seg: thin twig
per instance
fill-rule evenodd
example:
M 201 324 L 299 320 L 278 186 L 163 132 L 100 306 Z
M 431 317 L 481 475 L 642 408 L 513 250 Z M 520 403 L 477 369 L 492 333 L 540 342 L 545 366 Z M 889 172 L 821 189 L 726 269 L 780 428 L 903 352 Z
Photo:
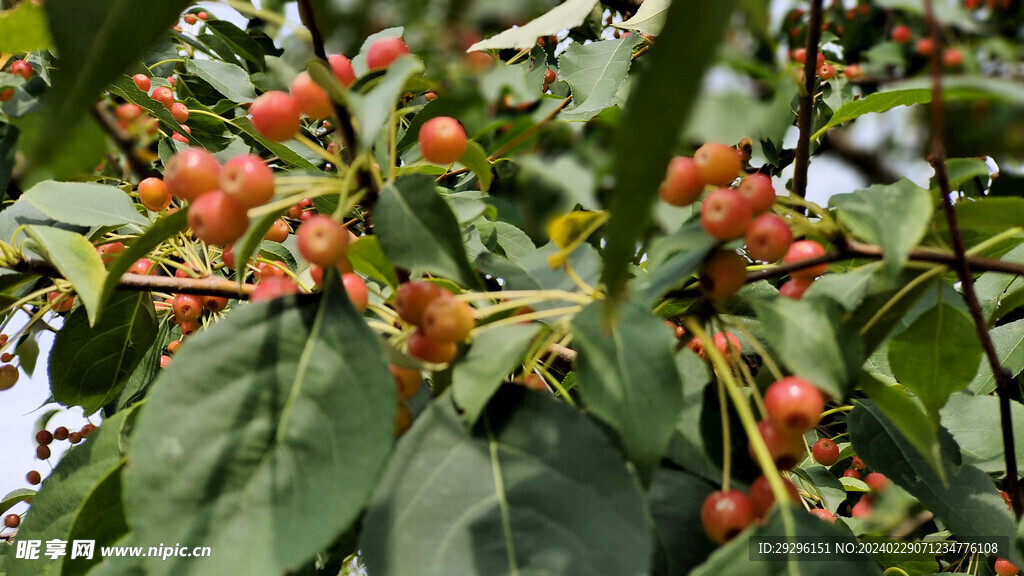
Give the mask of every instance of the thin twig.
M 122 276 L 117 288 L 133 291 L 155 291 L 225 297 L 236 299 L 248 299 L 255 288 L 252 284 L 241 284 L 236 281 L 214 276 L 202 278 L 186 278 L 125 273 Z M 35 260 L 23 260 L 11 268 L 18 272 L 43 276 L 56 279 L 64 278 L 60 272 L 47 262 Z
M 91 112 L 94 118 L 101 127 L 115 143 L 127 160 L 131 171 L 137 182 L 149 176 L 152 172 L 148 163 L 139 156 L 134 141 L 121 130 L 112 116 L 99 103 L 91 108 Z
M 940 196 L 956 258 L 953 264 L 958 276 L 964 296 L 986 356 L 997 383 L 1006 471 L 1005 488 L 1009 494 L 1014 513 L 1018 521 L 1024 514 L 1024 500 L 1020 490 L 1010 403 L 1013 392 L 1013 376 L 1001 363 L 988 330 L 988 326 L 971 278 L 971 267 L 966 252 L 958 218 L 951 199 L 952 191 L 945 160 L 945 150 L 943 140 L 945 111 L 943 98 L 940 26 L 934 15 L 933 0 L 924 0 L 925 14 L 931 38 L 935 47 L 931 55 L 932 98 L 930 106 L 931 136 L 929 161 L 935 171 L 940 190 Z
M 817 76 L 817 59 L 821 34 L 822 10 L 823 0 L 812 0 L 807 31 L 806 51 L 803 69 L 804 75 L 804 84 L 799 93 L 799 108 L 797 124 L 799 134 L 794 163 L 793 188 L 793 193 L 802 198 L 806 196 L 807 178 L 810 156 L 810 140 L 812 129 L 814 98 L 814 89 Z

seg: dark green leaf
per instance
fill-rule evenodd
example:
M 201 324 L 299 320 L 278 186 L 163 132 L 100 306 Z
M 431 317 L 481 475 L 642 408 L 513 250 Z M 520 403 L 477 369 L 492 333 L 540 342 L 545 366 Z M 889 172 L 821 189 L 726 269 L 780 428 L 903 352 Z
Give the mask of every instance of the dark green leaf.
M 190 340 L 151 389 L 132 438 L 133 461 L 125 476 L 125 498 L 131 524 L 141 542 L 180 542 L 184 546 L 211 546 L 216 554 L 191 562 L 188 558 L 148 559 L 147 568 L 152 576 L 187 573 L 195 576 L 233 574 L 278 576 L 286 567 L 299 566 L 326 546 L 358 516 L 382 468 L 394 435 L 396 392 L 377 339 L 334 283 L 329 280 L 322 297 L 292 297 L 245 306 Z M 196 498 L 196 487 L 203 487 L 204 498 Z
M 644 481 L 649 482 L 655 466 L 664 454 L 674 430 L 677 416 L 683 407 L 681 382 L 673 355 L 674 336 L 665 326 L 663 321 L 644 307 L 632 302 L 624 302 L 614 325 L 605 324 L 599 303 L 592 304 L 573 319 L 573 331 L 579 351 L 576 371 L 579 379 L 579 389 L 585 403 L 593 413 L 617 431 L 627 453 L 637 466 Z
M 999 399 L 994 396 L 973 396 L 966 394 L 953 394 L 940 412 L 942 425 L 948 430 L 960 448 L 960 453 L 965 464 L 974 466 L 988 473 L 1003 476 L 1006 470 L 1005 465 L 999 403 Z M 1024 471 L 1024 405 L 1011 399 L 1010 403 L 1018 467 L 1019 471 Z
M 1010 371 L 1014 378 L 1024 370 L 1024 320 L 1019 320 L 1014 322 L 995 327 L 989 331 L 991 337 L 1002 366 Z M 982 357 L 976 374 L 968 387 L 973 394 L 980 395 L 985 395 L 994 391 L 997 385 L 987 358 Z
M 668 9 L 671 4 L 671 0 L 645 0 L 640 7 L 631 18 L 620 23 L 615 24 L 616 27 L 629 30 L 635 30 L 653 36 L 658 36 L 663 28 L 665 23 Z
M 846 501 L 847 497 L 846 489 L 837 477 L 824 467 L 816 464 L 809 464 L 795 470 L 795 474 L 802 477 L 805 475 L 810 481 L 811 490 L 822 498 L 823 507 L 835 514 L 837 509 Z
M 942 461 L 942 455 L 938 434 L 938 418 L 934 413 L 930 414 L 918 398 L 910 396 L 905 389 L 895 384 L 891 385 L 868 373 L 863 373 L 860 382 L 860 387 L 872 401 L 874 406 L 888 418 L 898 432 L 910 442 L 920 456 L 940 478 L 944 478 L 945 471 Z
M 392 288 L 396 288 L 399 282 L 393 266 L 382 249 L 376 235 L 362 237 L 349 245 L 348 256 L 354 270 L 367 277 L 378 281 Z
M 477 142 L 470 140 L 464 153 L 458 162 L 470 170 L 477 178 L 482 192 L 488 192 L 493 178 L 491 170 L 491 165 L 488 159 L 486 151 Z
M 477 434 L 468 433 L 449 396 L 443 396 L 431 405 L 399 443 L 396 452 L 375 493 L 364 523 L 360 546 L 368 573 L 395 576 L 420 576 L 545 574 L 551 576 L 638 576 L 647 574 L 651 542 L 642 496 L 618 455 L 596 428 L 564 405 L 541 394 L 516 390 L 525 396 L 507 419 L 490 414 Z
M 77 540 L 85 540 L 94 541 L 96 548 L 112 545 L 129 531 L 125 518 L 122 502 L 122 472 L 125 465 L 122 461 L 121 465 L 112 470 L 102 478 L 85 499 L 70 529 L 67 540 L 71 543 Z M 94 554 L 92 559 L 82 557 L 71 559 L 70 553 L 63 558 L 60 572 L 60 576 L 83 576 L 94 566 L 100 563 L 103 559 L 100 554 Z
M 735 0 L 721 0 L 714 2 L 687 3 L 678 1 L 670 8 L 664 33 L 650 53 L 650 69 L 638 79 L 623 114 L 622 125 L 630 128 L 619 131 L 615 148 L 615 174 L 616 188 L 609 200 L 611 218 L 606 226 L 607 240 L 603 278 L 610 295 L 621 296 L 629 264 L 633 259 L 638 239 L 645 233 L 665 170 L 683 125 L 700 91 L 692 88 L 700 85 L 703 77 L 713 60 L 717 45 L 722 38 L 735 4 Z
M 709 253 L 719 244 L 719 240 L 708 234 L 697 221 L 683 226 L 673 234 L 662 238 L 651 247 L 647 264 L 648 276 L 645 283 L 638 288 L 643 295 L 644 301 L 651 303 L 656 301 L 672 288 L 677 287 L 693 277 Z
M 715 545 L 707 536 L 701 527 L 700 512 L 703 501 L 716 487 L 688 473 L 662 468 L 657 471 L 647 496 L 649 508 L 654 520 L 656 540 L 654 560 L 655 574 L 667 576 L 684 576 L 697 566 L 705 561 Z
M 93 245 L 81 235 L 60 229 L 36 225 L 26 226 L 25 231 L 32 240 L 36 250 L 45 256 L 50 263 L 70 282 L 86 310 L 91 324 L 96 324 L 103 305 L 103 292 L 104 284 L 107 279 L 107 272 L 99 255 Z
M 622 39 L 596 42 L 585 45 L 573 43 L 560 56 L 558 61 L 559 78 L 568 83 L 572 92 L 573 103 L 561 113 L 561 118 L 569 120 L 588 121 L 608 107 L 619 104 L 618 98 L 619 92 L 626 80 L 632 61 L 632 51 L 642 40 L 638 33 Z
M 535 46 L 539 37 L 554 35 L 565 29 L 571 29 L 581 25 L 597 3 L 597 0 L 568 0 L 545 14 L 532 20 L 525 25 L 514 27 L 485 40 L 478 42 L 469 48 L 470 51 L 512 48 L 519 49 L 528 49 Z
M 29 52 L 48 48 L 51 42 L 43 9 L 34 2 L 23 2 L 12 9 L 0 13 L 0 52 L 11 53 Z
M 9 124 L 0 124 L 0 203 L 6 199 L 6 192 L 10 182 L 15 163 L 16 153 L 18 149 L 17 144 L 20 132 L 16 126 Z
M 839 108 L 827 123 L 813 135 L 812 139 L 816 140 L 822 136 L 831 128 L 869 113 L 879 113 L 888 111 L 899 106 L 910 106 L 929 103 L 931 99 L 931 91 L 927 89 L 906 89 L 874 93 L 848 103 Z
M 104 308 L 104 313 L 96 324 L 90 327 L 84 308 L 77 308 L 70 313 L 54 341 L 48 365 L 51 387 L 54 400 L 66 406 L 81 406 L 86 414 L 91 414 L 117 397 L 129 375 L 133 372 L 155 339 L 157 331 L 156 317 L 151 296 L 144 292 L 116 292 Z
M 1008 229 L 1019 226 L 1024 220 L 1024 198 L 1014 197 L 986 197 L 978 200 L 967 199 L 957 202 L 956 210 L 961 227 L 965 242 L 969 246 L 974 245 Z M 948 235 L 948 230 L 945 218 L 940 211 L 935 218 L 935 225 L 943 235 Z
M 479 255 L 476 261 L 477 265 L 486 273 L 504 280 L 506 289 L 514 290 L 559 289 L 573 291 L 577 290 L 577 286 L 563 268 L 551 268 L 548 262 L 548 257 L 558 252 L 559 248 L 551 242 L 544 246 L 512 260 L 501 257 L 488 252 Z M 588 244 L 583 244 L 570 255 L 569 260 L 575 272 L 586 282 L 592 285 L 596 282 L 600 271 L 600 261 L 597 251 Z M 539 304 L 532 306 L 536 311 L 561 304 Z
M 186 70 L 196 75 L 208 83 L 221 94 L 235 102 L 251 102 L 256 97 L 255 90 L 244 69 L 236 65 L 214 60 L 186 59 Z
M 31 204 L 43 213 L 56 221 L 88 227 L 113 227 L 128 223 L 145 224 L 150 222 L 138 212 L 130 196 L 117 187 L 99 184 L 44 181 L 30 188 L 19 200 Z
M 997 272 L 985 272 L 974 282 L 975 290 L 986 317 L 991 322 L 1006 315 L 1024 303 L 1024 280 L 1018 276 Z M 1000 256 L 1001 260 L 1024 265 L 1024 245 L 1020 245 Z
M 0 501 L 0 514 L 4 514 L 11 508 L 21 502 L 33 497 L 37 491 L 30 489 L 23 488 L 14 490 L 5 495 Z
M 519 365 L 540 328 L 537 324 L 503 326 L 484 330 L 474 337 L 468 353 L 453 367 L 452 384 L 453 398 L 463 411 L 463 417 L 470 426 L 474 425 L 490 399 L 499 388 L 507 375 Z
M 205 23 L 206 28 L 211 31 L 237 55 L 257 65 L 262 67 L 264 60 L 264 51 L 254 39 L 232 23 L 226 20 L 212 19 Z

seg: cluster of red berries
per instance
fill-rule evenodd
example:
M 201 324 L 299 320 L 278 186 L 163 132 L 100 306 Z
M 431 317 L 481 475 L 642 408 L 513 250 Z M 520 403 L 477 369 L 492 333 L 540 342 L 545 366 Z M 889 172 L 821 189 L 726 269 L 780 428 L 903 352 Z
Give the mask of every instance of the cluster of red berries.
M 415 281 L 402 284 L 397 289 L 394 302 L 395 308 L 402 320 L 417 328 L 409 337 L 407 344 L 407 351 L 410 356 L 428 362 L 438 364 L 451 362 L 456 356 L 459 342 L 464 341 L 476 324 L 471 306 L 466 302 L 456 299 L 452 293 L 429 281 Z
M 765 393 L 764 400 L 767 418 L 758 423 L 758 430 L 778 470 L 789 470 L 802 460 L 804 451 L 803 434 L 817 426 L 824 408 L 825 399 L 820 390 L 808 381 L 798 377 L 790 376 L 773 383 Z M 713 492 L 704 502 L 701 513 L 702 523 L 706 532 L 713 541 L 723 543 L 740 533 L 755 520 L 763 519 L 775 500 L 766 478 L 762 475 L 750 487 L 749 494 L 737 489 Z M 734 348 L 739 352 L 738 341 L 734 341 L 726 335 L 721 339 L 723 344 L 716 343 L 716 347 Z M 794 500 L 799 500 L 799 493 L 791 482 L 783 478 L 783 482 Z M 827 520 L 832 515 L 823 510 L 814 514 Z M 751 446 L 751 458 L 755 454 Z
M 31 79 L 34 75 L 34 71 L 30 63 L 24 60 L 13 60 L 9 67 L 9 73 L 21 77 L 27 81 Z M 14 88 L 9 88 L 4 90 L 0 90 L 0 102 L 5 102 L 10 100 L 14 95 Z
M 0 360 L 3 364 L 0 367 L 0 391 L 8 390 L 16 384 L 20 377 L 20 372 L 17 366 L 9 363 L 14 359 L 14 355 L 8 352 L 0 353 Z M 0 334 L 0 349 L 6 346 L 9 340 L 8 336 L 4 334 Z
M 819 51 L 817 54 L 816 73 L 821 80 L 826 81 L 834 79 L 838 74 L 837 68 L 834 64 L 827 62 L 823 53 Z M 841 67 L 842 71 L 849 80 L 857 80 L 863 76 L 863 69 L 859 63 L 852 63 Z M 800 64 L 804 64 L 806 60 L 806 54 L 807 52 L 805 48 L 797 48 L 790 51 L 789 55 L 791 60 Z M 802 68 L 797 70 L 797 80 L 802 83 L 804 79 L 804 72 Z
M 877 472 L 864 473 L 867 468 L 864 462 L 857 456 L 853 456 L 850 468 L 844 471 L 842 476 L 864 481 L 873 493 L 864 495 L 851 507 L 850 516 L 857 518 L 865 518 L 871 516 L 873 509 L 873 494 L 881 493 L 889 487 L 891 481 L 881 473 Z M 824 466 L 832 466 L 839 461 L 840 451 L 838 445 L 832 440 L 828 438 L 819 438 L 812 447 L 812 456 L 816 462 Z
M 398 409 L 396 415 L 396 436 L 400 435 L 406 431 L 411 424 L 412 418 L 407 402 L 418 392 L 422 384 L 421 372 L 417 369 L 402 367 L 391 363 L 388 368 L 394 379 L 397 389 Z
M 958 48 L 948 48 L 942 51 L 941 58 L 943 65 L 947 68 L 959 68 L 963 62 L 963 54 Z M 934 40 L 930 37 L 925 36 L 917 39 L 914 44 L 914 51 L 918 56 L 925 57 L 929 57 L 935 52 L 936 48 Z M 894 42 L 901 44 L 909 44 L 914 37 L 914 33 L 908 25 L 897 25 L 892 29 L 891 37 Z
M 151 78 L 145 74 L 140 74 L 133 75 L 132 80 L 141 91 L 148 93 L 152 99 L 162 104 L 187 133 L 191 133 L 190 128 L 185 124 L 189 117 L 189 109 L 181 102 L 177 102 L 172 89 L 176 83 L 176 79 L 172 76 L 166 79 L 172 86 L 160 86 L 150 91 L 152 85 Z M 124 128 L 131 122 L 138 120 L 142 115 L 142 111 L 138 106 L 129 103 L 120 105 L 117 110 L 118 118 Z M 188 139 L 176 131 L 171 138 L 184 143 L 188 144 Z M 155 127 L 155 123 L 150 125 Z
M 35 439 L 37 444 L 36 453 L 36 457 L 41 460 L 45 460 L 51 458 L 51 451 L 50 446 L 55 440 L 60 441 L 68 440 L 72 445 L 80 443 L 92 433 L 97 427 L 90 423 L 86 423 L 78 432 L 70 432 L 65 426 L 60 426 L 52 431 L 46 430 L 41 430 L 36 434 Z M 31 471 L 27 474 L 26 478 L 31 485 L 38 485 L 41 481 L 41 477 L 37 471 Z
M 186 24 L 191 25 L 195 25 L 200 21 L 204 21 L 208 20 L 209 16 L 207 12 L 203 11 L 200 11 L 195 13 L 187 13 L 183 15 L 183 19 Z

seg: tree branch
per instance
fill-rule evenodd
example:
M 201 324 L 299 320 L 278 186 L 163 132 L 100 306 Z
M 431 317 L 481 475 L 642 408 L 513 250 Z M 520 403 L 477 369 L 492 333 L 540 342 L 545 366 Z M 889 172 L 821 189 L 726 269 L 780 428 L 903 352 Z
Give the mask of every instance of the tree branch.
M 137 153 L 133 140 L 123 133 L 112 116 L 97 103 L 90 110 L 94 118 L 101 127 L 115 143 L 118 148 L 126 158 L 130 169 L 137 181 L 140 181 L 151 174 L 148 162 L 144 161 Z
M 244 284 L 240 286 L 238 282 L 214 276 L 202 278 L 184 278 L 126 273 L 122 275 L 117 288 L 133 291 L 154 291 L 224 297 L 236 299 L 248 299 L 256 287 L 252 284 Z M 62 274 L 47 262 L 35 260 L 23 260 L 13 267 L 14 271 L 59 279 L 63 278 Z
M 947 222 L 956 258 L 953 264 L 961 284 L 963 295 L 975 325 L 978 336 L 997 383 L 1006 471 L 1005 487 L 1010 496 L 1011 503 L 1015 516 L 1019 521 L 1024 514 L 1024 501 L 1020 489 L 1010 402 L 1013 391 L 1013 378 L 1010 372 L 1002 366 L 989 333 L 987 324 L 972 281 L 969 260 L 966 256 L 964 243 L 957 215 L 951 198 L 952 192 L 945 160 L 945 150 L 943 141 L 944 123 L 944 103 L 943 98 L 940 26 L 934 15 L 933 0 L 924 0 L 925 15 L 930 35 L 935 47 L 931 55 L 932 98 L 930 106 L 931 136 L 929 161 L 934 169 L 940 189 L 940 198 Z
M 799 95 L 799 109 L 797 123 L 799 135 L 796 151 L 793 180 L 793 193 L 802 198 L 806 196 L 807 178 L 810 156 L 810 138 L 812 129 L 815 81 L 817 77 L 817 65 L 818 45 L 820 41 L 823 5 L 823 0 L 812 0 L 810 10 L 807 35 L 806 52 L 803 70 L 804 74 L 804 83 Z

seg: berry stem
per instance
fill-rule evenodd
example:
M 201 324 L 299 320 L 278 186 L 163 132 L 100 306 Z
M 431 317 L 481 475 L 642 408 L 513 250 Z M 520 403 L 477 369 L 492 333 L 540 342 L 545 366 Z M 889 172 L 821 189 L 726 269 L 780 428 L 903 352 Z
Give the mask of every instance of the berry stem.
M 732 451 L 729 420 L 729 412 L 727 408 L 727 400 L 725 387 L 720 378 L 717 382 L 717 388 L 719 404 L 719 410 L 722 432 L 722 451 L 723 455 L 722 476 L 722 491 L 728 491 L 730 486 L 732 461 Z
M 539 320 L 549 318 L 576 314 L 583 310 L 583 306 L 570 306 L 531 313 L 502 319 L 474 328 L 470 334 L 473 336 L 487 329 Z

